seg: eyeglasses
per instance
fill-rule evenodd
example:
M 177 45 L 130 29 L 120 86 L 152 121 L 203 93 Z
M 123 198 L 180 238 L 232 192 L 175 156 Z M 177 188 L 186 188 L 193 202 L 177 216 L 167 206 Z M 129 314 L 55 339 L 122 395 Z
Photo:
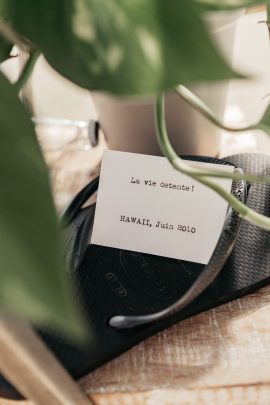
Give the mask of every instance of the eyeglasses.
M 214 251 L 209 262 L 188 290 L 175 302 L 171 305 L 155 313 L 138 315 L 117 315 L 112 317 L 109 321 L 110 326 L 117 329 L 127 329 L 157 321 L 172 315 L 184 308 L 194 300 L 211 284 L 221 271 L 223 267 L 230 255 L 236 242 L 242 220 L 238 213 L 230 207 L 228 207 L 226 219 L 220 236 Z M 87 200 L 98 190 L 99 178 L 97 178 L 92 181 L 76 195 L 64 212 L 62 218 L 63 225 L 65 226 L 65 245 L 67 264 L 70 271 L 77 271 L 83 261 L 90 238 L 94 217 L 94 206 L 82 209 Z M 245 202 L 247 198 L 248 190 L 245 180 L 233 180 L 231 192 L 240 202 Z M 235 168 L 235 173 L 244 174 L 241 168 Z

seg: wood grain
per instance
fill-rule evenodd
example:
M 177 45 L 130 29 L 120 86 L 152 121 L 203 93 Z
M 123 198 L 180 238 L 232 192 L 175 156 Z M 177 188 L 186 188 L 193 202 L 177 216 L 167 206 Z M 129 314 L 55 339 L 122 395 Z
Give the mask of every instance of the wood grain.
M 243 298 L 198 315 L 168 329 L 141 343 L 126 353 L 82 379 L 80 383 L 85 392 L 92 395 L 98 404 L 139 404 L 143 403 L 176 404 L 215 404 L 270 404 L 270 286 Z

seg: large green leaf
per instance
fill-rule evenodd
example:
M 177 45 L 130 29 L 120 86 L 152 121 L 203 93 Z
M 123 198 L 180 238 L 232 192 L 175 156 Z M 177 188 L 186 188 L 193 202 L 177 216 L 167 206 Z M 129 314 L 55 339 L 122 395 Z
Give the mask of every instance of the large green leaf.
M 4 61 L 9 57 L 11 50 L 11 45 L 6 41 L 0 37 L 0 63 Z
M 56 70 L 82 87 L 105 90 L 118 94 L 147 94 L 170 88 L 179 83 L 207 80 L 217 80 L 230 78 L 235 76 L 216 51 L 209 39 L 201 19 L 197 4 L 192 0 L 42 0 L 0 0 L 3 18 L 10 22 L 15 30 L 29 39 L 40 48 L 49 62 Z
M 69 287 L 65 276 L 61 250 L 60 231 L 51 195 L 47 173 L 36 139 L 33 127 L 13 88 L 4 77 L 0 74 L 0 208 L 0 307 L 23 315 L 38 323 L 51 321 L 74 331 L 78 331 L 80 326 L 69 297 Z

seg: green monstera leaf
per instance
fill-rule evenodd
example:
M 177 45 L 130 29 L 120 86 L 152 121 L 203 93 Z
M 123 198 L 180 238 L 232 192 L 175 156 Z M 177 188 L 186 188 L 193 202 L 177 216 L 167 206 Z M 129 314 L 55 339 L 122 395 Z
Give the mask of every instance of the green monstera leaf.
M 82 330 L 74 309 L 71 303 L 69 286 L 65 276 L 60 231 L 57 218 L 52 199 L 46 167 L 42 158 L 31 121 L 18 98 L 14 89 L 6 79 L 0 73 L 0 181 L 1 185 L 0 194 L 0 308 L 20 314 L 38 323 L 51 321 L 76 333 Z
M 11 24 L 13 29 L 28 39 L 42 51 L 52 67 L 64 76 L 85 88 L 103 90 L 118 94 L 130 95 L 155 93 L 170 88 L 179 83 L 228 79 L 236 76 L 226 64 L 217 52 L 210 41 L 205 27 L 201 20 L 200 10 L 194 0 L 131 0 L 29 0 L 25 2 L 18 0 L 0 0 L 3 18 Z

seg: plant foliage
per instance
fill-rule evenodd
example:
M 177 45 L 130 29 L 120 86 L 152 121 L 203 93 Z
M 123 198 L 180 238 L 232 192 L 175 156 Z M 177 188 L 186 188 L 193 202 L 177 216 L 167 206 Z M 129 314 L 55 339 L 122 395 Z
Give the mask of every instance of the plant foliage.
M 180 83 L 219 80 L 238 77 L 227 65 L 213 45 L 201 17 L 202 10 L 235 8 L 258 3 L 258 1 L 230 0 L 79 0 L 0 0 L 0 62 L 7 58 L 11 45 L 26 37 L 28 46 L 40 50 L 54 69 L 62 75 L 82 87 L 107 91 L 119 95 L 139 95 L 156 94 Z M 53 204 L 46 169 L 36 139 L 33 126 L 12 85 L 0 75 L 0 237 L 0 305 L 5 309 L 15 311 L 36 321 L 53 320 L 61 324 L 65 321 L 73 330 L 77 330 L 78 324 L 69 300 L 69 291 L 64 273 L 59 226 Z

